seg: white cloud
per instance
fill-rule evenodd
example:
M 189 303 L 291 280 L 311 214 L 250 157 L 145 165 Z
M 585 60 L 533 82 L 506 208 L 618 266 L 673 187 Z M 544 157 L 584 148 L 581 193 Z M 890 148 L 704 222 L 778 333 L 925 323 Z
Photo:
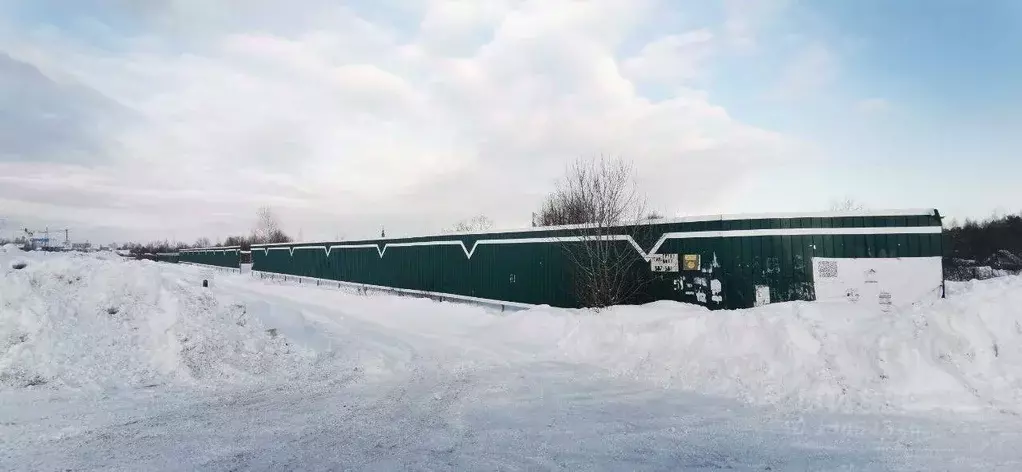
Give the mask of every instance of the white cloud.
M 469 2 L 460 0 L 430 0 L 420 23 L 418 39 L 420 45 L 434 53 L 463 55 L 472 53 L 472 46 L 477 42 L 479 37 L 484 36 L 496 26 L 511 9 L 511 2 L 504 0 L 481 0 Z
M 891 104 L 886 100 L 882 98 L 870 98 L 858 101 L 855 106 L 858 111 L 863 113 L 872 114 L 883 113 L 889 111 L 891 108 Z
M 812 42 L 799 49 L 785 66 L 778 83 L 771 94 L 774 98 L 787 99 L 798 99 L 807 97 L 819 92 L 836 80 L 840 71 L 840 61 L 836 54 L 822 42 Z
M 791 0 L 724 0 L 726 19 L 722 28 L 729 44 L 735 49 L 741 51 L 751 51 L 757 49 L 759 44 L 759 37 L 763 28 L 771 23 L 789 4 Z
M 622 40 L 641 26 L 653 3 L 628 0 L 491 2 L 425 1 L 407 9 L 421 16 L 412 35 L 329 2 L 293 4 L 268 0 L 251 7 L 180 0 L 145 12 L 147 36 L 123 39 L 117 48 L 95 49 L 69 36 L 30 32 L 0 48 L 52 75 L 65 76 L 132 111 L 132 118 L 101 134 L 108 163 L 80 159 L 71 164 L 40 164 L 31 155 L 16 163 L 1 164 L 0 200 L 56 224 L 121 228 L 126 238 L 168 237 L 169 227 L 180 239 L 247 231 L 256 207 L 268 203 L 276 207 L 293 233 L 301 228 L 306 238 L 372 235 L 384 224 L 390 234 L 434 231 L 464 217 L 485 212 L 501 226 L 522 225 L 568 161 L 582 155 L 619 154 L 635 161 L 657 207 L 673 212 L 715 211 L 715 202 L 740 175 L 777 161 L 793 146 L 785 137 L 740 123 L 687 82 L 705 65 L 712 36 L 706 29 L 665 34 L 646 45 L 638 56 L 625 61 L 614 54 Z M 674 95 L 658 101 L 644 97 L 632 81 L 641 79 L 671 83 Z M 58 185 L 37 185 L 56 173 L 75 177 Z
M 668 35 L 647 44 L 636 57 L 630 58 L 624 62 L 624 69 L 638 80 L 647 80 L 667 83 L 687 81 L 697 77 L 703 72 L 704 63 L 712 53 L 712 44 L 713 34 L 707 29 L 700 29 L 676 35 Z

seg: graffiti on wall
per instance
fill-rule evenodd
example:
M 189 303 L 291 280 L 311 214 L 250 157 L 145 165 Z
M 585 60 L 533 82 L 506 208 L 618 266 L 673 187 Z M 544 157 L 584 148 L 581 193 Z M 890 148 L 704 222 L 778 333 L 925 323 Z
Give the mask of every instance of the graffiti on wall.
M 715 252 L 711 262 L 703 264 L 699 255 L 688 254 L 684 256 L 684 270 L 673 282 L 675 291 L 679 293 L 682 301 L 712 307 L 721 305 L 724 300 L 723 284 L 720 278 L 720 266 Z

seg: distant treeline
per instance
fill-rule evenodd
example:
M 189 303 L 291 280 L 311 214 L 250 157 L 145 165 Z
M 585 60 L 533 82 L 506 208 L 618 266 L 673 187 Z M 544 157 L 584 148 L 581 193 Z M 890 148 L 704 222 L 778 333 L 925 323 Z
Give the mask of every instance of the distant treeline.
M 131 256 L 152 255 L 152 254 L 177 252 L 183 249 L 215 247 L 239 247 L 243 250 L 249 250 L 252 244 L 288 242 L 293 240 L 281 231 L 270 235 L 274 237 L 262 237 L 258 235 L 242 236 L 230 236 L 222 241 L 212 243 L 206 238 L 200 238 L 192 244 L 177 242 L 159 241 L 144 243 L 127 243 L 121 246 L 120 249 L 129 251 Z
M 216 244 L 215 246 L 226 246 L 230 247 L 237 246 L 244 250 L 250 250 L 252 244 L 258 244 L 286 243 L 294 241 L 291 237 L 282 231 L 275 231 L 267 237 L 262 237 L 256 234 L 248 236 L 229 236 L 221 243 Z
M 267 206 L 258 210 L 256 224 L 251 234 L 247 236 L 230 236 L 223 240 L 213 243 L 209 238 L 203 237 L 198 238 L 193 244 L 182 243 L 178 242 L 172 243 L 166 240 L 146 243 L 131 243 L 124 245 L 121 249 L 128 249 L 131 255 L 137 257 L 148 254 L 168 253 L 190 248 L 225 247 L 239 246 L 243 250 L 249 250 L 252 244 L 269 243 L 278 243 L 291 242 L 292 238 L 282 230 L 279 221 L 273 212 Z
M 1016 256 L 1022 256 L 1022 214 L 1014 214 L 1005 216 L 992 218 L 982 221 L 967 220 L 963 225 L 952 224 L 946 231 L 950 246 L 950 256 L 959 259 L 971 260 L 981 263 L 1000 253 L 1005 250 Z
M 167 253 L 176 252 L 181 249 L 188 248 L 189 244 L 177 242 L 175 244 L 165 240 L 145 243 L 126 243 L 119 248 L 122 250 L 127 250 L 131 256 L 137 257 L 149 254 Z
M 249 236 L 229 236 L 221 243 L 217 242 L 216 246 L 238 246 L 243 250 L 250 250 L 252 244 L 277 243 L 281 243 L 292 242 L 293 239 L 281 229 L 281 225 L 278 219 L 268 206 L 259 209 L 257 216 L 257 221 L 255 227 Z M 204 238 L 197 241 L 196 247 L 209 247 L 208 240 Z

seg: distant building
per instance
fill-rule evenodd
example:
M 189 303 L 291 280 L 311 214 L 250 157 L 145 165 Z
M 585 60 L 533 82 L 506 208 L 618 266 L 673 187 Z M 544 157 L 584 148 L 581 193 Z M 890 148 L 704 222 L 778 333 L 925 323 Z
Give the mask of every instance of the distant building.
M 50 244 L 50 239 L 46 237 L 34 237 L 30 239 L 30 247 L 32 250 L 36 250 L 48 248 Z
M 712 215 L 674 219 L 657 219 L 602 228 L 583 225 L 358 241 L 251 245 L 252 269 L 264 274 L 307 277 L 391 291 L 517 307 L 540 305 L 574 308 L 602 303 L 593 299 L 613 283 L 613 290 L 631 290 L 624 303 L 639 304 L 666 299 L 718 309 L 746 308 L 773 303 L 811 300 L 868 305 L 887 311 L 944 295 L 942 260 L 945 251 L 940 214 L 934 209 L 917 210 L 861 211 L 797 214 Z M 238 269 L 241 262 L 240 248 L 181 250 L 179 262 Z M 1004 255 L 995 262 L 1008 267 L 1014 259 Z

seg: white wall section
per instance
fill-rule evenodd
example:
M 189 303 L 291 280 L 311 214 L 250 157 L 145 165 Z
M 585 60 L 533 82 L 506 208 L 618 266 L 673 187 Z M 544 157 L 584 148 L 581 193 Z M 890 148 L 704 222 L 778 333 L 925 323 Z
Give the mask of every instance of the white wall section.
M 940 257 L 891 258 L 823 258 L 815 257 L 813 261 L 813 274 L 817 301 L 850 303 L 864 305 L 871 305 L 886 309 L 906 307 L 920 301 L 929 300 L 940 297 L 943 282 L 942 269 L 942 261 Z

